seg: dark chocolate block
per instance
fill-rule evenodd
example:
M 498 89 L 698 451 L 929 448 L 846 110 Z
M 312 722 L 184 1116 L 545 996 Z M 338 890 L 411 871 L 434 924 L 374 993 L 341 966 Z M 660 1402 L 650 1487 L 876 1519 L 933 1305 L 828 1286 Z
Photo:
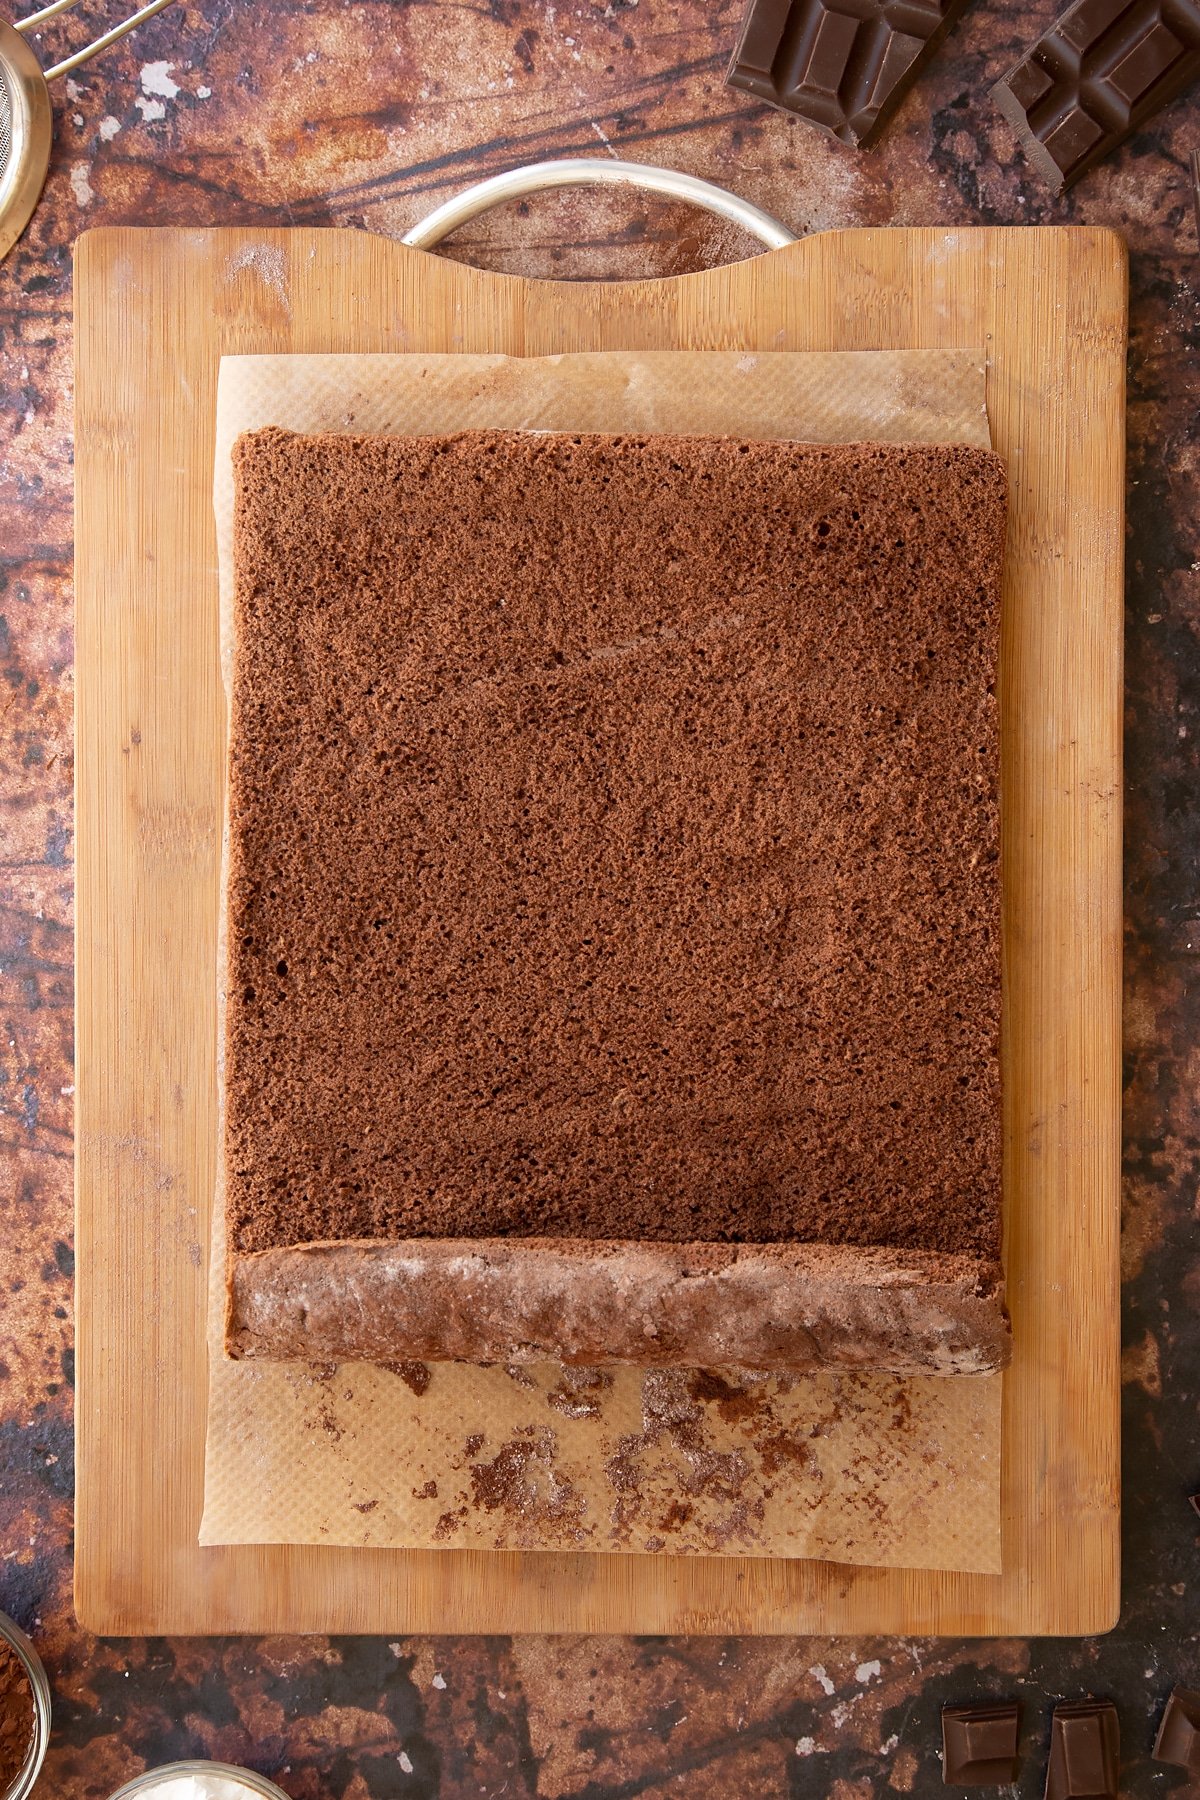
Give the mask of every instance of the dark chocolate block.
M 1193 1775 L 1200 1775 L 1200 1692 L 1178 1688 L 1170 1695 L 1159 1729 L 1152 1754 L 1154 1760 L 1183 1768 Z
M 848 144 L 860 146 L 868 142 L 914 81 L 919 68 L 966 5 L 968 0 L 791 0 L 751 0 L 725 82 L 799 115 Z
M 943 1778 L 946 1785 L 955 1786 L 1005 1785 L 1015 1781 L 1018 1768 L 1019 1709 L 1015 1701 L 969 1705 L 946 1705 L 942 1712 L 943 1756 Z
M 1014 129 L 1029 160 L 1054 191 L 1068 187 L 1200 75 L 1200 7 L 1192 0 L 1076 0 L 992 92 L 993 100 Z
M 1050 1758 L 1044 1800 L 1117 1800 L 1119 1768 L 1119 1725 L 1115 1708 L 1110 1701 L 1089 1701 L 1057 1705 L 1053 1716 Z

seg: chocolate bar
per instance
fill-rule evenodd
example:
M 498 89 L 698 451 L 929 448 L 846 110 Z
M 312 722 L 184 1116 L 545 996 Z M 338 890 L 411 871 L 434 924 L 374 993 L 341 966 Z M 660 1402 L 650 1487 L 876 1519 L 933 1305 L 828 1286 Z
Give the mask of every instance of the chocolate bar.
M 1019 1708 L 1015 1701 L 969 1705 L 946 1705 L 942 1712 L 943 1756 L 943 1777 L 945 1785 L 962 1786 L 1003 1785 L 1015 1782 L 1018 1769 Z
M 1029 160 L 1055 192 L 1067 188 L 1200 75 L 1200 10 L 1184 0 L 1076 0 L 991 93 L 996 105 L 1014 129 Z
M 1153 1760 L 1181 1767 L 1193 1775 L 1200 1775 L 1200 1692 L 1178 1688 L 1169 1696 L 1152 1753 Z
M 887 0 L 864 7 L 858 0 L 751 0 L 725 83 L 796 114 L 847 143 L 860 146 L 869 141 L 912 84 L 920 67 L 969 0 Z
M 1115 1707 L 1107 1701 L 1088 1701 L 1058 1705 L 1053 1714 L 1050 1756 L 1044 1800 L 1117 1800 L 1119 1769 L 1119 1726 Z

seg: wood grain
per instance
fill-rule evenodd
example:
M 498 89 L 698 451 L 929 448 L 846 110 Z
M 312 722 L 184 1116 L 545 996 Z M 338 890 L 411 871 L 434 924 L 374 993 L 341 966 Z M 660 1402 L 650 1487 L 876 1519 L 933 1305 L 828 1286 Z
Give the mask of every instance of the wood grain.
M 1103 230 L 863 231 L 827 234 L 733 267 L 656 283 L 570 286 L 484 275 L 361 233 L 325 231 L 106 231 L 85 235 L 77 250 L 78 1382 L 77 1609 L 99 1632 L 472 1631 L 1091 1633 L 1114 1623 L 1118 1600 L 1119 1509 L 1118 1258 L 1122 538 L 1125 269 L 1121 241 Z M 497 350 L 520 354 L 616 347 L 777 349 L 979 346 L 989 350 L 989 415 L 1013 485 L 1003 670 L 1008 1272 L 1017 1348 L 1005 1406 L 1004 1575 L 986 1578 L 748 1560 L 198 1547 L 204 1408 L 204 1271 L 215 1154 L 215 963 L 223 736 L 210 487 L 216 370 L 222 352 L 309 350 Z

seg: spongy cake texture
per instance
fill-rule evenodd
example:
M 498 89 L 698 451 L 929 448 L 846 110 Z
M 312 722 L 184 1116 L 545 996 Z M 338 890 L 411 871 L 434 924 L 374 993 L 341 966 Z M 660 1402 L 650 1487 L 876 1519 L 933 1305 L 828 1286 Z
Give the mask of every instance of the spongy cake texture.
M 1000 1236 L 1000 920 L 996 671 L 1005 480 L 997 457 L 968 447 L 801 444 L 480 433 L 442 439 L 302 437 L 271 429 L 241 438 L 235 450 L 236 649 L 231 712 L 225 1155 L 230 1244 L 238 1254 L 327 1239 L 520 1237 L 885 1246 L 997 1256 Z

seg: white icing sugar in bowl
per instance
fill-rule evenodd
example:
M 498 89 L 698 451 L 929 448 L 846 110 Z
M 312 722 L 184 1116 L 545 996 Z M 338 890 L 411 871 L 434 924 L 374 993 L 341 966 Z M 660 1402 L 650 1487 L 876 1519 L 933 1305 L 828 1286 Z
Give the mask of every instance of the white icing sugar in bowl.
M 183 1800 L 288 1800 L 287 1796 L 266 1778 L 249 1771 L 214 1762 L 190 1761 L 175 1763 L 147 1771 L 119 1789 L 112 1800 Z

